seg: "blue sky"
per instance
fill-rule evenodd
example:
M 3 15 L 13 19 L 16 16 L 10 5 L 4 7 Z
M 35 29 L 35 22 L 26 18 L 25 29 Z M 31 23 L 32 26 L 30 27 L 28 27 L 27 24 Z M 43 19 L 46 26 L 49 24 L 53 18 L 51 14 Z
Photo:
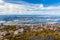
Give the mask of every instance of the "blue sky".
M 15 3 L 16 5 L 16 3 L 21 4 L 19 2 L 23 1 L 31 4 L 43 4 L 45 6 L 49 6 L 54 5 L 55 6 L 60 5 L 60 0 L 3 0 L 10 3 Z M 14 2 L 14 1 L 15 1 L 16 2 Z
M 60 0 L 0 0 L 0 14 L 4 14 L 8 15 L 13 14 L 17 14 L 15 15 L 19 14 L 22 15 L 20 14 L 25 15 L 60 15 Z

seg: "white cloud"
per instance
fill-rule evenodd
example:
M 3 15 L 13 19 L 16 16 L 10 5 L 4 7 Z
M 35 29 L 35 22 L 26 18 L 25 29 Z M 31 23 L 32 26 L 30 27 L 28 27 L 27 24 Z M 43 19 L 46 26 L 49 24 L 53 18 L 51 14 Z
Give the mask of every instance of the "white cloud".
M 7 3 L 1 0 L 0 1 L 0 14 L 4 14 L 2 15 L 7 14 L 7 15 L 10 14 L 15 14 L 19 15 L 17 14 L 27 15 L 25 14 L 32 15 L 36 15 L 34 14 L 38 15 L 42 14 L 51 15 L 60 15 L 60 6 L 54 6 L 44 7 L 43 4 L 27 4 L 29 3 L 25 4 L 15 4 Z
M 47 7 L 43 8 L 43 9 L 50 10 L 60 10 L 60 6 L 51 6 Z

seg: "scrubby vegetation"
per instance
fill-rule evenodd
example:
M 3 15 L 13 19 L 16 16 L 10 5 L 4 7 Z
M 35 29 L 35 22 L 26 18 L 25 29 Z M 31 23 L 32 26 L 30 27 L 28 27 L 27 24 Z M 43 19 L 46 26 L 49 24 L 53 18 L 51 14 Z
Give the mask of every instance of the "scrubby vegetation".
M 23 33 L 20 33 L 16 35 L 11 34 L 4 36 L 2 40 L 8 39 L 9 40 L 60 40 L 60 35 L 56 32 L 52 30 L 44 30 L 40 31 L 34 31 L 28 32 L 21 34 Z
M 56 27 L 58 28 L 55 30 L 50 29 L 52 28 L 45 28 L 45 26 L 43 27 L 44 26 L 40 27 L 42 26 L 36 26 L 38 27 L 34 26 L 32 28 L 31 24 L 30 26 L 25 25 L 24 27 L 19 25 L 20 26 L 16 25 L 18 26 L 14 25 L 10 25 L 6 26 L 5 24 L 5 27 L 1 29 L 0 30 L 0 40 L 60 40 L 60 33 L 59 29 L 60 27 Z M 51 27 L 54 29 L 54 26 Z M 50 27 L 50 26 L 51 25 L 47 26 Z M 21 30 L 24 29 L 23 31 Z M 41 29 L 42 29 L 42 30 L 41 31 Z M 4 34 L 1 34 L 2 33 Z

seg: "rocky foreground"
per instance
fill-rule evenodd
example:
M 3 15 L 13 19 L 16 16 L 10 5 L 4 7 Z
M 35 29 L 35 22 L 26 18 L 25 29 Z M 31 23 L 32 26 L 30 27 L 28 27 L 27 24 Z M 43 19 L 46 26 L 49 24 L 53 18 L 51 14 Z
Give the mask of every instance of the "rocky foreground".
M 33 24 L 27 25 L 23 24 L 17 25 L 5 25 L 1 24 L 0 27 L 0 40 L 60 40 L 60 24 L 58 23 L 52 23 L 54 24 L 48 23 L 49 24 L 45 23 L 41 23 L 43 24 Z

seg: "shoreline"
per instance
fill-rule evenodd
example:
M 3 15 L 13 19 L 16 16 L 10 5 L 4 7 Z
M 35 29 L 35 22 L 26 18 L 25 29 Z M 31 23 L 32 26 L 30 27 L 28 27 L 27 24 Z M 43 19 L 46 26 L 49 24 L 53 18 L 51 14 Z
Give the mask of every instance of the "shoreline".
M 45 25 L 50 24 L 60 24 L 60 23 L 54 22 L 47 22 L 49 23 L 45 23 L 33 24 L 12 24 L 14 23 L 7 24 L 9 23 L 5 24 L 6 23 L 0 23 L 1 26 L 1 24 L 6 25 L 36 25 L 47 24 Z

